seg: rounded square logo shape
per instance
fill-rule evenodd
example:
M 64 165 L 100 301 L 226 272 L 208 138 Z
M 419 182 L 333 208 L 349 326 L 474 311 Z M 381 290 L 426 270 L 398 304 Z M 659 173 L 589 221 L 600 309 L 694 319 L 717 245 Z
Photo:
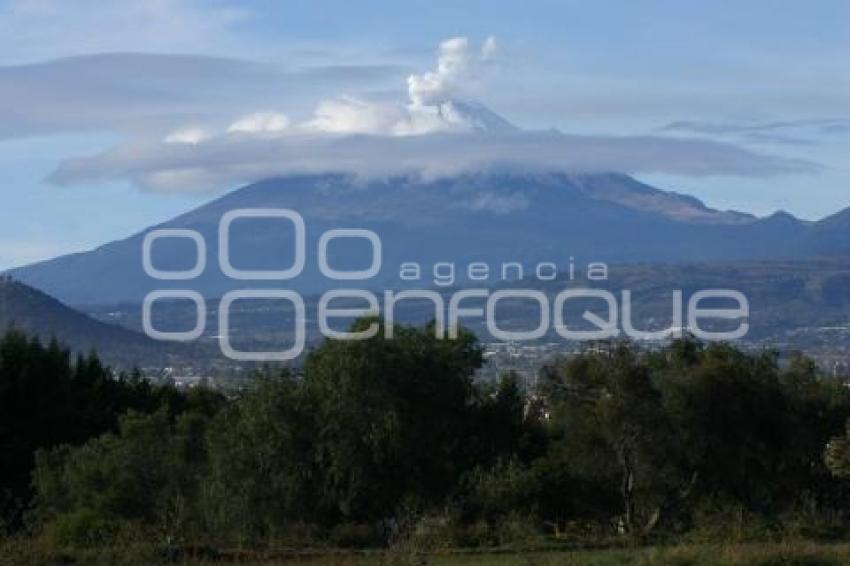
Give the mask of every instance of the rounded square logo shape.
M 192 341 L 201 337 L 205 329 L 206 321 L 206 304 L 202 295 L 196 291 L 188 290 L 156 290 L 146 295 L 143 302 L 142 322 L 144 331 L 147 336 L 156 340 L 167 341 Z M 153 304 L 159 299 L 188 299 L 194 302 L 196 306 L 196 324 L 192 330 L 175 332 L 161 331 L 154 328 L 152 322 L 152 312 Z
M 146 234 L 143 241 L 143 269 L 149 277 L 159 280 L 190 280 L 196 278 L 202 274 L 206 266 L 206 243 L 203 237 L 199 232 L 189 229 L 155 229 Z M 152 259 L 152 249 L 155 241 L 167 238 L 181 238 L 190 239 L 195 243 L 197 256 L 195 266 L 189 270 L 173 271 L 163 271 L 154 267 Z
M 306 251 L 306 227 L 302 216 L 296 212 L 288 209 L 236 209 L 226 212 L 222 217 L 219 224 L 219 261 L 222 272 L 230 278 L 240 280 L 287 280 L 297 277 L 304 270 Z M 235 268 L 231 263 L 230 252 L 230 227 L 233 222 L 243 218 L 283 219 L 291 221 L 295 230 L 294 253 L 294 261 L 291 267 L 281 270 L 244 270 Z
M 328 278 L 336 280 L 365 280 L 374 277 L 379 273 L 382 263 L 382 245 L 379 237 L 374 231 L 363 229 L 332 229 L 323 233 L 319 240 L 318 251 L 319 268 L 321 273 Z M 372 248 L 372 261 L 368 269 L 361 270 L 336 270 L 330 267 L 328 260 L 328 246 L 331 241 L 342 238 L 357 238 L 369 241 Z
M 251 290 L 237 290 L 226 293 L 222 298 L 219 305 L 219 342 L 222 353 L 230 359 L 241 361 L 269 362 L 276 361 L 288 361 L 297 357 L 303 352 L 306 339 L 305 321 L 306 311 L 302 297 L 294 291 L 269 289 L 267 290 L 253 289 Z M 265 351 L 261 352 L 251 352 L 236 350 L 230 342 L 230 311 L 233 302 L 244 299 L 284 299 L 289 301 L 294 305 L 295 317 L 295 342 L 292 347 L 286 350 L 274 352 Z

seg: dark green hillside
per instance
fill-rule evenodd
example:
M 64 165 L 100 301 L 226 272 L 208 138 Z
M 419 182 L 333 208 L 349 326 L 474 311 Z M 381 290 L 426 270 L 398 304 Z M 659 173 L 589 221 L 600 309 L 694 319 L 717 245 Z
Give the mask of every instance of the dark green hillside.
M 46 340 L 54 337 L 73 351 L 84 353 L 96 350 L 103 360 L 111 365 L 123 367 L 138 366 L 160 366 L 186 359 L 188 351 L 173 344 L 162 344 L 132 330 L 98 321 L 65 305 L 43 292 L 11 279 L 0 279 L 0 332 L 12 328 Z

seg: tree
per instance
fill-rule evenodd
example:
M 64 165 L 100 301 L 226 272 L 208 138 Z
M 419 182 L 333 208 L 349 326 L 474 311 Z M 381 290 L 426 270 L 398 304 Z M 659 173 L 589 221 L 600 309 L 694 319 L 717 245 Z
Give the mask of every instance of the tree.
M 213 412 L 224 401 L 221 395 L 203 389 L 187 394 L 169 386 L 154 386 L 139 376 L 114 375 L 109 368 L 104 367 L 95 353 L 79 357 L 72 364 L 70 352 L 52 339 L 47 346 L 12 329 L 0 341 L 0 474 L 0 523 L 16 528 L 21 526 L 23 514 L 32 496 L 31 476 L 37 450 L 53 448 L 64 444 L 77 445 L 106 432 L 117 431 L 119 416 L 131 409 L 144 413 L 154 412 L 165 406 L 172 415 L 196 405 Z
M 681 491 L 690 489 L 692 474 L 678 468 L 670 451 L 675 448 L 670 441 L 673 436 L 670 422 L 664 411 L 661 393 L 654 384 L 650 369 L 634 348 L 626 344 L 613 344 L 607 350 L 591 352 L 553 364 L 544 370 L 542 387 L 553 409 L 555 427 L 560 431 L 558 441 L 574 473 L 589 483 L 606 485 L 609 493 L 607 500 L 612 500 L 611 492 L 617 492 L 620 501 L 619 520 L 621 528 L 630 533 L 639 534 L 653 529 L 673 499 L 678 498 Z
M 87 521 L 94 516 L 98 523 L 129 524 L 161 542 L 171 544 L 200 531 L 198 497 L 207 466 L 205 434 L 208 419 L 201 414 L 189 412 L 172 418 L 164 408 L 150 415 L 131 412 L 120 418 L 119 432 L 105 434 L 79 447 L 61 446 L 52 450 L 42 450 L 37 453 L 34 480 L 37 491 L 37 519 L 43 524 L 62 522 L 68 517 L 80 517 L 83 510 Z
M 279 375 L 263 377 L 216 418 L 209 435 L 210 471 L 201 503 L 205 522 L 218 539 L 241 544 L 278 539 L 291 525 L 320 521 L 322 517 L 316 504 L 321 473 L 315 462 L 315 441 L 316 429 L 315 410 L 305 393 L 302 381 L 287 371 Z
M 319 504 L 329 511 L 350 520 L 375 520 L 394 517 L 401 502 L 407 499 L 414 506 L 438 505 L 452 490 L 460 473 L 473 465 L 475 450 L 470 450 L 474 397 L 472 374 L 482 363 L 482 354 L 473 336 L 465 331 L 454 341 L 435 337 L 433 324 L 422 328 L 396 327 L 393 339 L 385 339 L 383 322 L 367 319 L 356 323 L 354 331 L 375 323 L 382 326 L 375 337 L 360 341 L 329 341 L 309 355 L 304 368 L 306 387 L 316 409 L 316 464 L 322 471 L 323 486 Z

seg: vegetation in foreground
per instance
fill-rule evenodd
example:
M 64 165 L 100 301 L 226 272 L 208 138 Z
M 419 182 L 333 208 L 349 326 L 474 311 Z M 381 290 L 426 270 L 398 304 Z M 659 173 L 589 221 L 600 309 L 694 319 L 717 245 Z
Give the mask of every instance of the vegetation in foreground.
M 136 375 L 116 379 L 92 356 L 74 362 L 57 344 L 43 346 L 12 331 L 0 344 L 0 423 L 3 554 L 15 561 L 140 561 L 281 560 L 298 555 L 306 563 L 397 563 L 409 560 L 432 563 L 557 564 L 848 563 L 850 534 L 850 441 L 844 427 L 850 415 L 850 391 L 841 380 L 827 378 L 803 355 L 781 368 L 772 352 L 749 354 L 730 346 L 678 341 L 659 351 L 642 351 L 629 344 L 606 344 L 574 357 L 554 360 L 541 371 L 538 388 L 526 392 L 510 373 L 495 384 L 476 383 L 472 377 L 483 361 L 480 348 L 470 333 L 455 340 L 436 340 L 432 328 L 399 327 L 391 341 L 378 335 L 359 342 L 329 341 L 311 353 L 301 371 L 266 371 L 248 388 L 231 398 L 202 388 L 188 392 L 150 384 Z M 361 320 L 358 329 L 381 321 Z
M 788 565 L 815 566 L 842 566 L 850 563 L 850 544 L 804 542 L 703 544 L 679 544 L 671 546 L 638 546 L 623 548 L 542 550 L 536 549 L 456 549 L 437 552 L 407 552 L 396 550 L 342 550 L 304 553 L 263 551 L 244 551 L 215 554 L 200 552 L 166 556 L 149 545 L 138 547 L 100 547 L 71 554 L 42 546 L 30 540 L 18 540 L 0 545 L 0 563 L 28 565 L 66 563 L 148 565 L 171 561 L 194 566 L 235 563 L 244 565 L 295 564 L 309 566 L 392 566 L 403 565 L 430 566 L 455 565 L 498 566 L 666 566 L 670 565 L 693 566 L 765 566 Z

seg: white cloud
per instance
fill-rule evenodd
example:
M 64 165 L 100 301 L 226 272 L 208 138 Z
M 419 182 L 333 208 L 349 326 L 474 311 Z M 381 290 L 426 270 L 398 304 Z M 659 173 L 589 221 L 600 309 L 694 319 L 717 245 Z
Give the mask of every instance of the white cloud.
M 351 134 L 355 133 L 388 135 L 399 122 L 405 119 L 405 110 L 398 105 L 373 103 L 350 96 L 343 96 L 337 98 L 323 101 L 319 103 L 315 111 L 313 119 L 302 126 L 305 130 L 310 131 L 340 134 Z
M 193 124 L 211 131 L 226 130 L 227 126 L 247 108 L 258 109 L 279 108 L 284 104 L 287 111 L 304 116 L 309 114 L 318 99 L 334 96 L 342 90 L 350 88 L 377 89 L 390 77 L 397 78 L 404 71 L 397 67 L 385 65 L 330 65 L 289 68 L 267 63 L 194 55 L 115 53 L 73 57 L 35 64 L 0 67 L 0 140 L 68 132 L 109 132 L 132 138 L 155 137 L 162 139 L 178 128 Z
M 142 189 L 165 192 L 216 190 L 275 176 L 310 173 L 352 173 L 366 178 L 415 173 L 431 178 L 479 170 L 496 165 L 522 169 L 579 172 L 616 171 L 626 173 L 663 173 L 696 177 L 722 175 L 761 177 L 792 173 L 811 173 L 819 168 L 809 161 L 782 158 L 749 151 L 730 144 L 696 139 L 680 139 L 655 136 L 574 136 L 551 132 L 518 131 L 511 133 L 435 133 L 428 135 L 396 137 L 381 135 L 319 135 L 308 133 L 271 137 L 243 136 L 222 136 L 195 146 L 142 143 L 122 145 L 92 156 L 67 160 L 52 174 L 51 181 L 60 184 L 85 183 L 108 179 L 129 179 Z
M 465 95 L 478 83 L 480 74 L 477 70 L 481 63 L 492 58 L 496 50 L 496 40 L 492 36 L 486 39 L 477 56 L 471 51 L 468 38 L 456 37 L 443 41 L 439 46 L 436 67 L 434 71 L 410 75 L 407 80 L 409 101 L 406 105 L 370 102 L 351 96 L 345 96 L 323 101 L 317 107 L 314 118 L 305 125 L 308 130 L 331 133 L 368 134 L 396 136 L 419 135 L 450 131 L 471 131 L 476 125 L 457 106 L 452 97 Z
M 850 117 L 825 117 L 775 121 L 732 121 L 710 122 L 689 120 L 672 122 L 658 129 L 659 132 L 672 132 L 678 135 L 695 135 L 715 137 L 723 139 L 736 139 L 748 143 L 792 145 L 811 145 L 826 137 L 845 136 L 850 135 Z
M 278 133 L 282 132 L 288 128 L 290 124 L 290 119 L 285 114 L 273 112 L 259 112 L 244 116 L 238 119 L 229 126 L 227 131 L 230 133 Z
M 453 131 L 459 132 L 472 130 L 474 124 L 450 101 L 435 105 L 402 105 L 390 103 L 376 103 L 349 96 L 344 96 L 333 99 L 322 101 L 317 107 L 313 118 L 300 127 L 302 131 L 318 133 L 345 134 L 362 134 L 392 136 L 422 135 Z
M 419 106 L 437 105 L 454 96 L 461 94 L 473 84 L 478 78 L 480 64 L 493 56 L 496 50 L 496 39 L 489 36 L 482 46 L 480 55 L 476 56 L 470 49 L 469 40 L 463 36 L 444 40 L 439 46 L 436 70 L 410 75 L 407 80 L 408 92 L 412 105 Z
M 408 101 L 375 101 L 353 96 L 323 98 L 309 118 L 290 125 L 288 116 L 275 112 L 256 112 L 228 123 L 214 118 L 170 132 L 165 138 L 144 135 L 128 136 L 128 142 L 91 156 L 64 161 L 50 178 L 60 185 L 110 179 L 128 179 L 143 189 L 161 191 L 219 190 L 237 184 L 279 175 L 335 172 L 371 176 L 417 173 L 429 176 L 451 175 L 494 165 L 575 172 L 612 171 L 627 173 L 664 173 L 695 176 L 716 175 L 762 176 L 817 170 L 815 163 L 760 154 L 727 143 L 656 136 L 574 136 L 552 131 L 521 131 L 481 104 L 462 99 L 482 83 L 482 67 L 496 53 L 496 39 L 488 38 L 479 49 L 473 49 L 467 38 L 457 37 L 440 43 L 435 70 L 408 77 Z M 507 210 L 522 203 L 489 201 L 485 196 L 469 205 Z M 231 61 L 216 61 L 213 68 L 233 66 Z
M 164 143 L 173 144 L 187 144 L 194 145 L 210 139 L 212 137 L 210 133 L 201 127 L 192 127 L 190 126 L 173 131 L 164 138 Z

